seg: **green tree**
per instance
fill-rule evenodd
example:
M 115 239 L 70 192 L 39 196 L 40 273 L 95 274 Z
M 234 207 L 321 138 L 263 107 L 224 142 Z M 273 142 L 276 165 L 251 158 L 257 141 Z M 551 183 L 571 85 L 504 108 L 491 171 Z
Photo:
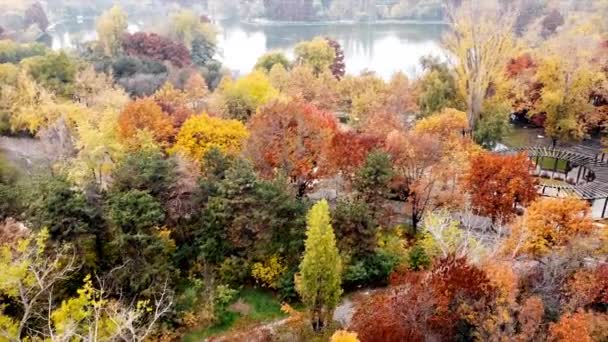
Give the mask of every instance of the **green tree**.
M 33 79 L 48 90 L 59 96 L 67 98 L 71 98 L 74 93 L 74 86 L 78 67 L 76 61 L 68 56 L 64 51 L 59 53 L 52 53 L 42 56 L 32 57 L 23 61 L 24 65 Z
M 217 33 L 212 24 L 202 21 L 198 15 L 190 10 L 182 10 L 171 17 L 170 24 L 170 36 L 175 39 L 181 42 L 190 50 L 192 50 L 194 41 L 200 39 L 214 45 L 216 42 L 216 37 Z
M 158 198 L 168 190 L 173 176 L 174 165 L 170 160 L 166 159 L 160 151 L 144 151 L 132 152 L 124 157 L 112 174 L 113 183 L 112 184 L 112 191 L 118 192 L 122 192 L 130 190 L 136 190 L 147 191 L 152 195 Z
M 88 202 L 83 192 L 76 189 L 64 176 L 39 176 L 29 185 L 26 197 L 28 219 L 36 229 L 47 228 L 53 240 L 75 242 L 79 237 L 88 236 L 96 231 L 98 225 L 96 208 Z
M 337 204 L 332 213 L 332 224 L 334 228 L 340 250 L 354 257 L 365 255 L 373 253 L 376 246 L 376 241 L 377 225 L 371 212 L 367 204 L 360 200 L 340 200 Z
M 128 24 L 127 16 L 119 5 L 114 5 L 112 8 L 104 12 L 98 19 L 96 27 L 99 44 L 106 56 L 116 56 L 119 51 L 120 51 L 122 35 L 126 32 Z
M 306 64 L 312 67 L 316 75 L 317 75 L 330 68 L 335 59 L 335 50 L 329 44 L 327 40 L 321 37 L 317 37 L 312 40 L 299 43 L 295 48 L 296 61 L 302 64 Z
M 304 303 L 311 312 L 313 330 L 320 331 L 331 318 L 333 312 L 339 301 L 342 292 L 341 285 L 342 263 L 336 243 L 334 233 L 330 221 L 329 204 L 324 200 L 315 204 L 308 213 L 307 220 L 307 238 L 305 244 L 305 251 L 296 280 L 296 288 Z
M 259 58 L 255 66 L 255 69 L 260 69 L 266 72 L 270 72 L 275 65 L 282 65 L 286 69 L 290 69 L 290 62 L 283 52 L 277 51 L 272 51 L 267 53 L 266 53 Z
M 418 100 L 419 107 L 422 115 L 425 116 L 438 112 L 445 108 L 463 109 L 464 105 L 463 100 L 459 97 L 455 78 L 448 68 L 448 65 L 434 58 L 422 58 L 421 63 L 426 72 L 420 80 L 418 85 L 420 90 L 420 94 Z
M 174 271 L 171 261 L 172 253 L 175 247 L 173 242 L 168 236 L 168 231 L 161 228 L 165 215 L 160 202 L 147 192 L 138 190 L 131 190 L 126 192 L 111 193 L 107 201 L 107 218 L 110 224 L 110 242 L 106 244 L 105 249 L 106 258 L 103 265 L 105 269 L 115 269 L 113 279 L 131 295 L 137 294 L 147 296 L 159 290 L 167 279 L 171 279 Z
M 507 103 L 499 101 L 485 101 L 483 114 L 476 128 L 473 133 L 473 137 L 477 143 L 488 149 L 494 148 L 498 142 L 510 132 L 509 117 L 513 110 L 511 106 Z
M 368 156 L 364 165 L 357 172 L 354 183 L 354 189 L 363 202 L 367 203 L 371 211 L 377 213 L 383 200 L 388 197 L 390 189 L 389 184 L 394 175 L 391 158 L 387 153 L 380 151 L 373 151 Z

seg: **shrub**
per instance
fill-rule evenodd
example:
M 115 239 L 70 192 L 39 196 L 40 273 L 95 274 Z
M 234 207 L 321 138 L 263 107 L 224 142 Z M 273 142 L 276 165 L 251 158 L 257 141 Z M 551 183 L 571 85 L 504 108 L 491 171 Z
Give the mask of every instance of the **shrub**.
M 283 263 L 283 259 L 277 256 L 278 255 L 273 255 L 267 260 L 263 263 L 258 262 L 253 264 L 252 271 L 252 275 L 258 284 L 264 287 L 268 287 L 273 289 L 277 289 L 279 285 L 279 281 L 282 275 L 288 269 Z
M 245 259 L 234 256 L 230 256 L 223 261 L 220 265 L 218 270 L 220 279 L 223 283 L 234 286 L 242 285 L 249 276 L 251 270 L 249 262 Z

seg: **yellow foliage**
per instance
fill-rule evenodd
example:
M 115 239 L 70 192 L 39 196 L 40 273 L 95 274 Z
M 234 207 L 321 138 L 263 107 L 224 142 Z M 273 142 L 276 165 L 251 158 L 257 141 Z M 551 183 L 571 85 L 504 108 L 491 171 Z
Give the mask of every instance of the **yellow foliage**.
M 429 134 L 436 135 L 442 139 L 446 139 L 450 137 L 461 136 L 464 130 L 468 129 L 468 123 L 466 113 L 452 108 L 445 108 L 440 112 L 427 117 L 417 122 L 415 128 L 416 133 L 423 134 Z
M 203 114 L 190 118 L 184 123 L 177 136 L 175 145 L 170 149 L 170 153 L 182 152 L 189 157 L 195 160 L 200 160 L 210 149 L 217 148 L 226 154 L 237 154 L 241 151 L 244 141 L 249 135 L 245 126 L 240 122 L 236 120 L 227 120 L 213 117 Z
M 253 264 L 252 269 L 252 275 L 256 281 L 262 285 L 263 287 L 267 287 L 275 289 L 277 288 L 279 279 L 283 273 L 287 270 L 287 268 L 280 257 L 273 255 L 267 260 L 263 263 L 258 262 Z
M 337 330 L 332 336 L 330 341 L 333 342 L 359 342 L 359 340 L 356 333 L 350 332 L 343 330 Z

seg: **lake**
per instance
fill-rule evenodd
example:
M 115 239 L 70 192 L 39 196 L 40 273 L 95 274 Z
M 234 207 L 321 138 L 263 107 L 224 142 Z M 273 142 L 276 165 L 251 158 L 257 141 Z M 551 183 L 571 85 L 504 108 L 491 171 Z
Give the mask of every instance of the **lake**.
M 440 24 L 412 23 L 383 23 L 287 24 L 250 24 L 234 21 L 223 21 L 218 23 L 219 30 L 218 43 L 219 47 L 218 58 L 230 69 L 240 74 L 248 73 L 254 66 L 259 56 L 270 50 L 283 50 L 288 56 L 292 56 L 295 45 L 299 42 L 319 36 L 331 37 L 342 45 L 345 55 L 346 71 L 350 74 L 358 74 L 366 70 L 372 70 L 387 80 L 395 71 L 401 71 L 413 77 L 420 72 L 419 60 L 422 56 L 433 55 L 444 58 L 444 54 L 440 42 L 445 26 Z M 56 25 L 51 33 L 53 40 L 53 49 L 72 48 L 79 41 L 88 41 L 96 39 L 93 20 L 87 18 L 82 22 L 65 23 Z M 141 24 L 132 23 L 128 26 L 130 32 L 138 31 Z

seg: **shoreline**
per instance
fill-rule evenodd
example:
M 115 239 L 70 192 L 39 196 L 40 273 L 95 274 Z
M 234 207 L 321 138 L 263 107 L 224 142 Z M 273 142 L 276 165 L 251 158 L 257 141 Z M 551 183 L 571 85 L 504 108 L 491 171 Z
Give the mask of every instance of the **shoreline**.
M 264 26 L 270 27 L 275 26 L 326 26 L 331 25 L 352 26 L 364 24 L 369 25 L 448 25 L 447 22 L 440 20 L 424 20 L 402 19 L 387 19 L 371 21 L 343 20 L 331 20 L 309 21 L 279 21 L 264 19 L 242 19 L 238 21 L 245 25 L 261 27 Z

